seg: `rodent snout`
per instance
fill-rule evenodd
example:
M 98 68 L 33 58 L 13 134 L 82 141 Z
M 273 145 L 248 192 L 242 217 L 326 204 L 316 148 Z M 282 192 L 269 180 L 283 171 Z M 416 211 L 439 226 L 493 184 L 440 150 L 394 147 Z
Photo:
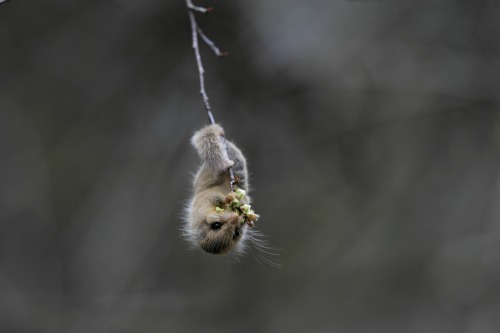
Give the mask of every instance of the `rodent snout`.
M 229 223 L 230 221 L 231 225 L 237 225 L 239 221 L 239 216 L 236 214 L 235 214 L 229 218 Z

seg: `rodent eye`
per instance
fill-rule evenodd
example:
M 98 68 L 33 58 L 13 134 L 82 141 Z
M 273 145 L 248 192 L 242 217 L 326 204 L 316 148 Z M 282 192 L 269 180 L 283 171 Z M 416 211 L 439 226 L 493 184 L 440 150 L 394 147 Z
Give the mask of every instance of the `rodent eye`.
M 214 230 L 219 230 L 221 228 L 222 224 L 223 223 L 217 222 L 215 222 L 211 224 L 211 229 Z

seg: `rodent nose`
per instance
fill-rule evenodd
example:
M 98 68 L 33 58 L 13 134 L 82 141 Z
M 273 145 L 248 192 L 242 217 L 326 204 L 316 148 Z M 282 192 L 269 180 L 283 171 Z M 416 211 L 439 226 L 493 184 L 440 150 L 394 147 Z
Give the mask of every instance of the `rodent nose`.
M 233 225 L 238 224 L 239 220 L 239 216 L 235 214 L 235 215 L 232 216 L 229 220 L 229 222 Z

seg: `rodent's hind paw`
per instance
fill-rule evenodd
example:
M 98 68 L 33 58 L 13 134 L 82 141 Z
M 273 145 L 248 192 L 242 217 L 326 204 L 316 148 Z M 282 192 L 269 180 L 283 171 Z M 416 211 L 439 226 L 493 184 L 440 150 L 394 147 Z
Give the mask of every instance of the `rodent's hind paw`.
M 201 130 L 204 131 L 208 134 L 213 134 L 217 136 L 221 136 L 224 137 L 224 129 L 218 124 L 212 124 L 207 126 Z
M 211 125 L 213 129 L 214 132 L 220 136 L 224 137 L 225 135 L 224 130 L 221 126 L 217 124 L 212 124 L 214 125 Z
M 234 165 L 234 161 L 227 159 L 220 162 L 222 163 L 215 167 L 214 172 L 215 177 L 217 177 L 225 173 Z

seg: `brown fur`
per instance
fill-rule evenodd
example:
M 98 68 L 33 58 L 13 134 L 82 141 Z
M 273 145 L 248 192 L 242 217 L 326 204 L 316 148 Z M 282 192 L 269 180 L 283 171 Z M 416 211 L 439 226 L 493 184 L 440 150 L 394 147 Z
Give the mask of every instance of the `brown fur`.
M 210 254 L 223 254 L 233 250 L 241 251 L 246 232 L 248 227 L 241 223 L 243 219 L 233 212 L 226 202 L 226 195 L 230 190 L 228 168 L 233 165 L 233 171 L 239 180 L 238 187 L 247 191 L 248 176 L 245 158 L 239 149 L 233 144 L 223 138 L 224 133 L 221 126 L 214 124 L 205 127 L 195 133 L 191 141 L 202 160 L 202 164 L 193 181 L 194 194 L 187 208 L 187 222 L 184 229 L 187 237 L 193 246 L 199 247 Z M 240 202 L 250 204 L 250 198 L 246 195 Z M 224 212 L 217 212 L 215 207 L 224 208 Z M 214 228 L 214 223 L 220 223 L 220 228 Z

